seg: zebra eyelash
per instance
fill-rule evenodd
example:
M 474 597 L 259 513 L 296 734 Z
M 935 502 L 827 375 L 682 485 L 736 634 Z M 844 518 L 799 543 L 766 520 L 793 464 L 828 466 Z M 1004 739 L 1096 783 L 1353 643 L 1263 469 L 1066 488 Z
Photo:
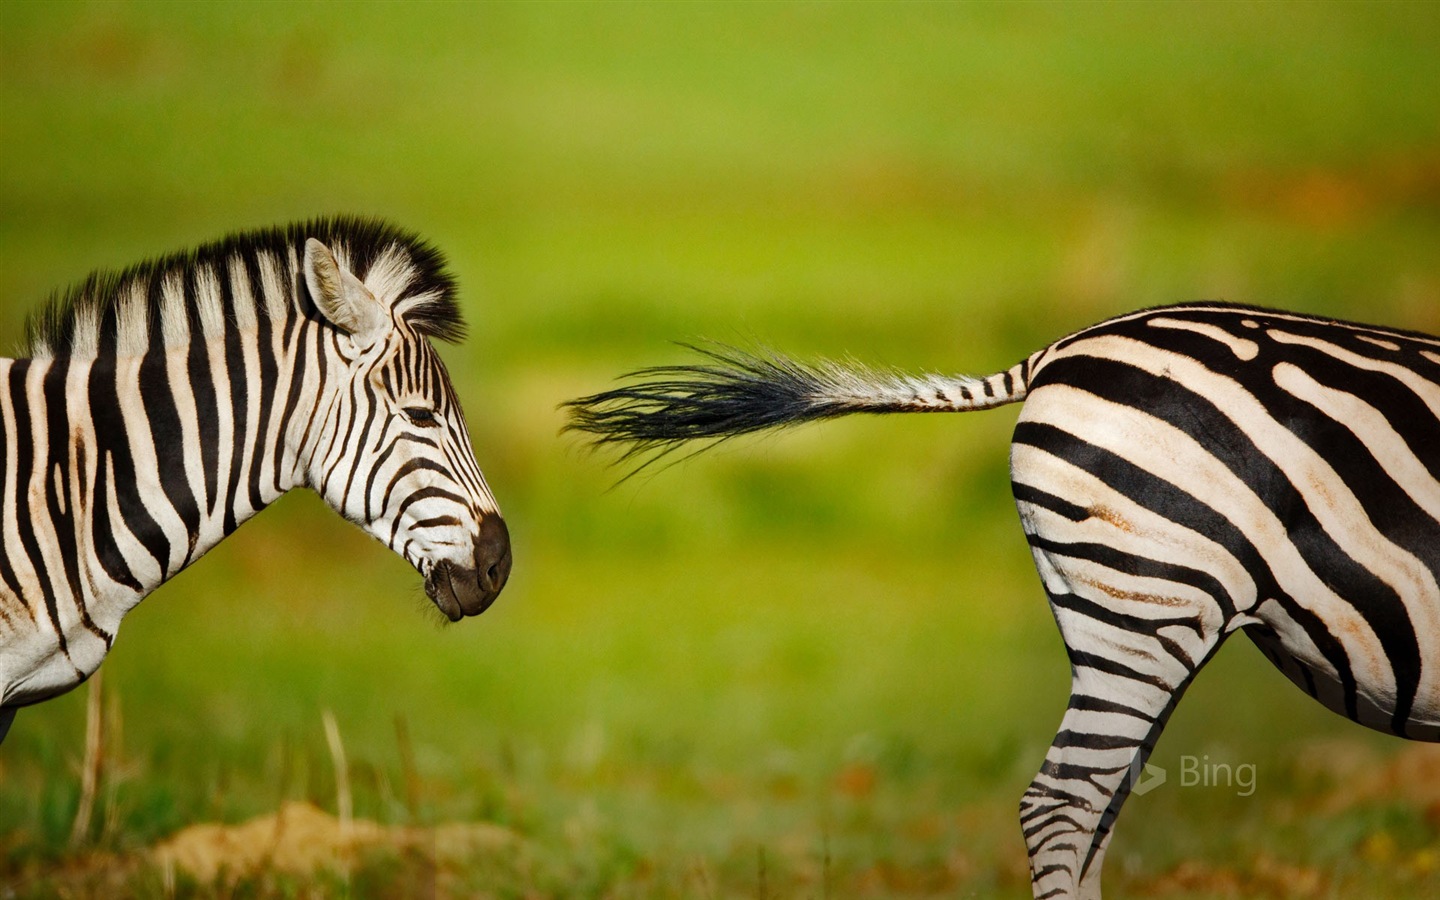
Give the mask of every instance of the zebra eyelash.
M 439 421 L 435 411 L 428 407 L 410 406 L 402 408 L 402 412 L 411 423 L 422 427 L 438 427 Z

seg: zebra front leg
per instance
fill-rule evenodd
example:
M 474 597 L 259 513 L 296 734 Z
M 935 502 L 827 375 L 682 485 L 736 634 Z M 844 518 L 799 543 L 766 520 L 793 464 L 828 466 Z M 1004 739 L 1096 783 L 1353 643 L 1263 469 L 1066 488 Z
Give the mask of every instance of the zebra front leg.
M 1137 782 L 1171 712 L 1195 674 L 1219 646 L 1220 634 L 1210 634 L 1197 644 L 1193 621 L 1183 624 L 1173 619 L 1138 621 L 1116 634 L 1117 618 L 1105 623 L 1076 621 L 1070 607 L 1077 597 L 1052 598 L 1072 662 L 1072 690 L 1067 710 L 1042 767 L 1020 801 L 1020 819 L 1029 854 L 1035 898 L 1099 898 L 1103 860 L 1118 812 Z M 1192 639 L 1178 641 L 1166 632 L 1182 626 Z M 1154 650 L 1143 649 L 1153 640 Z

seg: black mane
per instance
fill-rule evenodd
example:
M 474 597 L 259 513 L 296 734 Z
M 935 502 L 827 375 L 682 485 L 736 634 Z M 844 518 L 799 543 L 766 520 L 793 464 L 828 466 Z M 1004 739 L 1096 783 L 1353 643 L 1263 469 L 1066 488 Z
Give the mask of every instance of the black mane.
M 180 277 L 186 286 L 188 312 L 193 326 L 197 313 L 193 287 L 195 271 L 208 266 L 223 282 L 232 259 L 253 267 L 264 253 L 285 264 L 291 257 L 302 258 L 305 239 L 313 237 L 333 248 L 340 244 L 347 250 L 350 269 L 362 280 L 376 260 L 388 249 L 397 248 L 407 256 L 413 276 L 404 296 L 431 295 L 425 302 L 411 305 L 403 318 L 419 333 L 452 343 L 463 339 L 466 327 L 455 299 L 455 284 L 439 251 L 418 236 L 378 219 L 340 215 L 239 233 L 190 249 L 146 260 L 120 270 L 98 271 L 68 289 L 52 294 L 45 304 L 27 317 L 20 356 L 65 355 L 72 351 L 77 323 L 83 319 L 100 321 L 100 341 L 115 337 L 118 307 L 125 302 L 143 302 L 153 331 L 157 320 L 163 279 Z M 287 307 L 312 318 L 317 316 L 301 274 L 287 272 L 282 284 Z

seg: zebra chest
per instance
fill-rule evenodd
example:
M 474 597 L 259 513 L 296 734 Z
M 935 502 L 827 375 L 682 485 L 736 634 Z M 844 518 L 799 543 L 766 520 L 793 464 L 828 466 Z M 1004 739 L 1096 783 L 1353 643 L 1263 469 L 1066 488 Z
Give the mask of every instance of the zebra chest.
M 76 687 L 98 669 L 109 649 L 110 643 L 82 627 L 65 628 L 65 634 L 60 635 L 48 629 L 36 627 L 12 631 L 0 639 L 0 708 L 28 705 L 52 698 Z

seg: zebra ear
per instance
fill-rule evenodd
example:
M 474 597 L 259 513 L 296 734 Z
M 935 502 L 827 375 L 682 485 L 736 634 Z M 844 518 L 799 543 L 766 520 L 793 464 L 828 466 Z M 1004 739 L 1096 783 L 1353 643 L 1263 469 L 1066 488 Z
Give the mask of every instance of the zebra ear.
M 339 329 L 349 335 L 360 345 L 367 346 L 383 334 L 389 323 L 389 317 L 376 298 L 355 275 L 340 265 L 329 248 L 315 238 L 309 238 L 305 244 L 304 274 L 312 299 L 323 316 Z

